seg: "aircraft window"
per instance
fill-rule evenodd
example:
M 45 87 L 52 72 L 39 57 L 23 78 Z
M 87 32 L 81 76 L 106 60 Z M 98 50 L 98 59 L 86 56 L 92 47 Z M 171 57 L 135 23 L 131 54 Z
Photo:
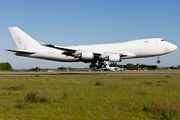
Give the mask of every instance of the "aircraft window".
M 161 41 L 165 41 L 163 38 Z

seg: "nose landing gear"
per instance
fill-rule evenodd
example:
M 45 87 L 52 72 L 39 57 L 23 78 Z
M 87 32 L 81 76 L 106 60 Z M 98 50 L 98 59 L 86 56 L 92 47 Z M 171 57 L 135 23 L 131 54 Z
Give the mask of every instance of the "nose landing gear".
M 160 60 L 159 60 L 161 56 L 158 56 L 158 58 L 157 63 L 160 64 Z

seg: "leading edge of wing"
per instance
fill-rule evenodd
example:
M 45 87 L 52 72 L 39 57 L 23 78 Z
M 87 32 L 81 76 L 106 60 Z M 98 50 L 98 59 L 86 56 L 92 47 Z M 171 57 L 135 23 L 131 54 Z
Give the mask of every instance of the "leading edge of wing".
M 39 40 L 36 40 L 40 43 L 38 44 L 49 47 L 56 49 L 61 50 L 68 52 L 74 52 L 78 50 L 76 49 L 72 49 L 64 47 L 54 45 L 50 44 L 47 44 Z
M 74 52 L 78 50 L 76 49 L 72 49 L 64 47 L 53 45 L 49 44 L 45 44 L 47 45 L 43 45 L 45 46 L 57 49 L 69 52 Z

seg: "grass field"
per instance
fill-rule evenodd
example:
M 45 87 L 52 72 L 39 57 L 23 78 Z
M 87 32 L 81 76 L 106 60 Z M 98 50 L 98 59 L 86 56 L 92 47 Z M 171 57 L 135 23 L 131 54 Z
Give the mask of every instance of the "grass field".
M 122 74 L 120 73 L 124 74 L 127 73 L 127 74 L 131 73 L 129 74 L 141 74 L 145 73 L 148 74 L 161 73 L 159 74 L 165 73 L 169 73 L 171 74 L 176 73 L 180 73 L 180 70 L 155 70 L 157 71 L 151 70 L 147 70 L 149 71 L 120 71 L 116 72 L 106 71 L 97 71 L 93 72 L 92 70 L 92 72 L 82 71 L 74 72 L 76 71 L 70 72 L 37 72 L 27 71 L 29 72 L 25 71 L 0 71 L 0 74 L 52 74 L 67 73 L 83 73 L 81 74 L 86 73 L 84 74 L 88 73 L 91 74 L 91 73 L 95 74 L 99 74 L 99 73 L 103 74 L 104 72 L 104 74 L 108 73 L 115 74 L 117 73 Z
M 125 76 L 47 76 L 36 76 L 25 76 L 19 77 L 15 76 L 7 77 L 0 77 L 0 119 L 51 119 L 49 120 L 58 119 L 88 119 L 95 120 L 93 119 L 104 120 L 145 120 L 149 119 L 180 120 L 180 76 L 135 76 L 131 77 Z

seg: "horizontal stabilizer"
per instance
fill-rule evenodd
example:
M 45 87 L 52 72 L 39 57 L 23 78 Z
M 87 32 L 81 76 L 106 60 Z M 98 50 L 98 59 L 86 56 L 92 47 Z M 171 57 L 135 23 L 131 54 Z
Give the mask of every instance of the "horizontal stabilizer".
M 5 49 L 5 51 L 16 52 L 16 53 L 27 54 L 35 54 L 36 52 L 27 51 L 19 50 L 13 50 Z

